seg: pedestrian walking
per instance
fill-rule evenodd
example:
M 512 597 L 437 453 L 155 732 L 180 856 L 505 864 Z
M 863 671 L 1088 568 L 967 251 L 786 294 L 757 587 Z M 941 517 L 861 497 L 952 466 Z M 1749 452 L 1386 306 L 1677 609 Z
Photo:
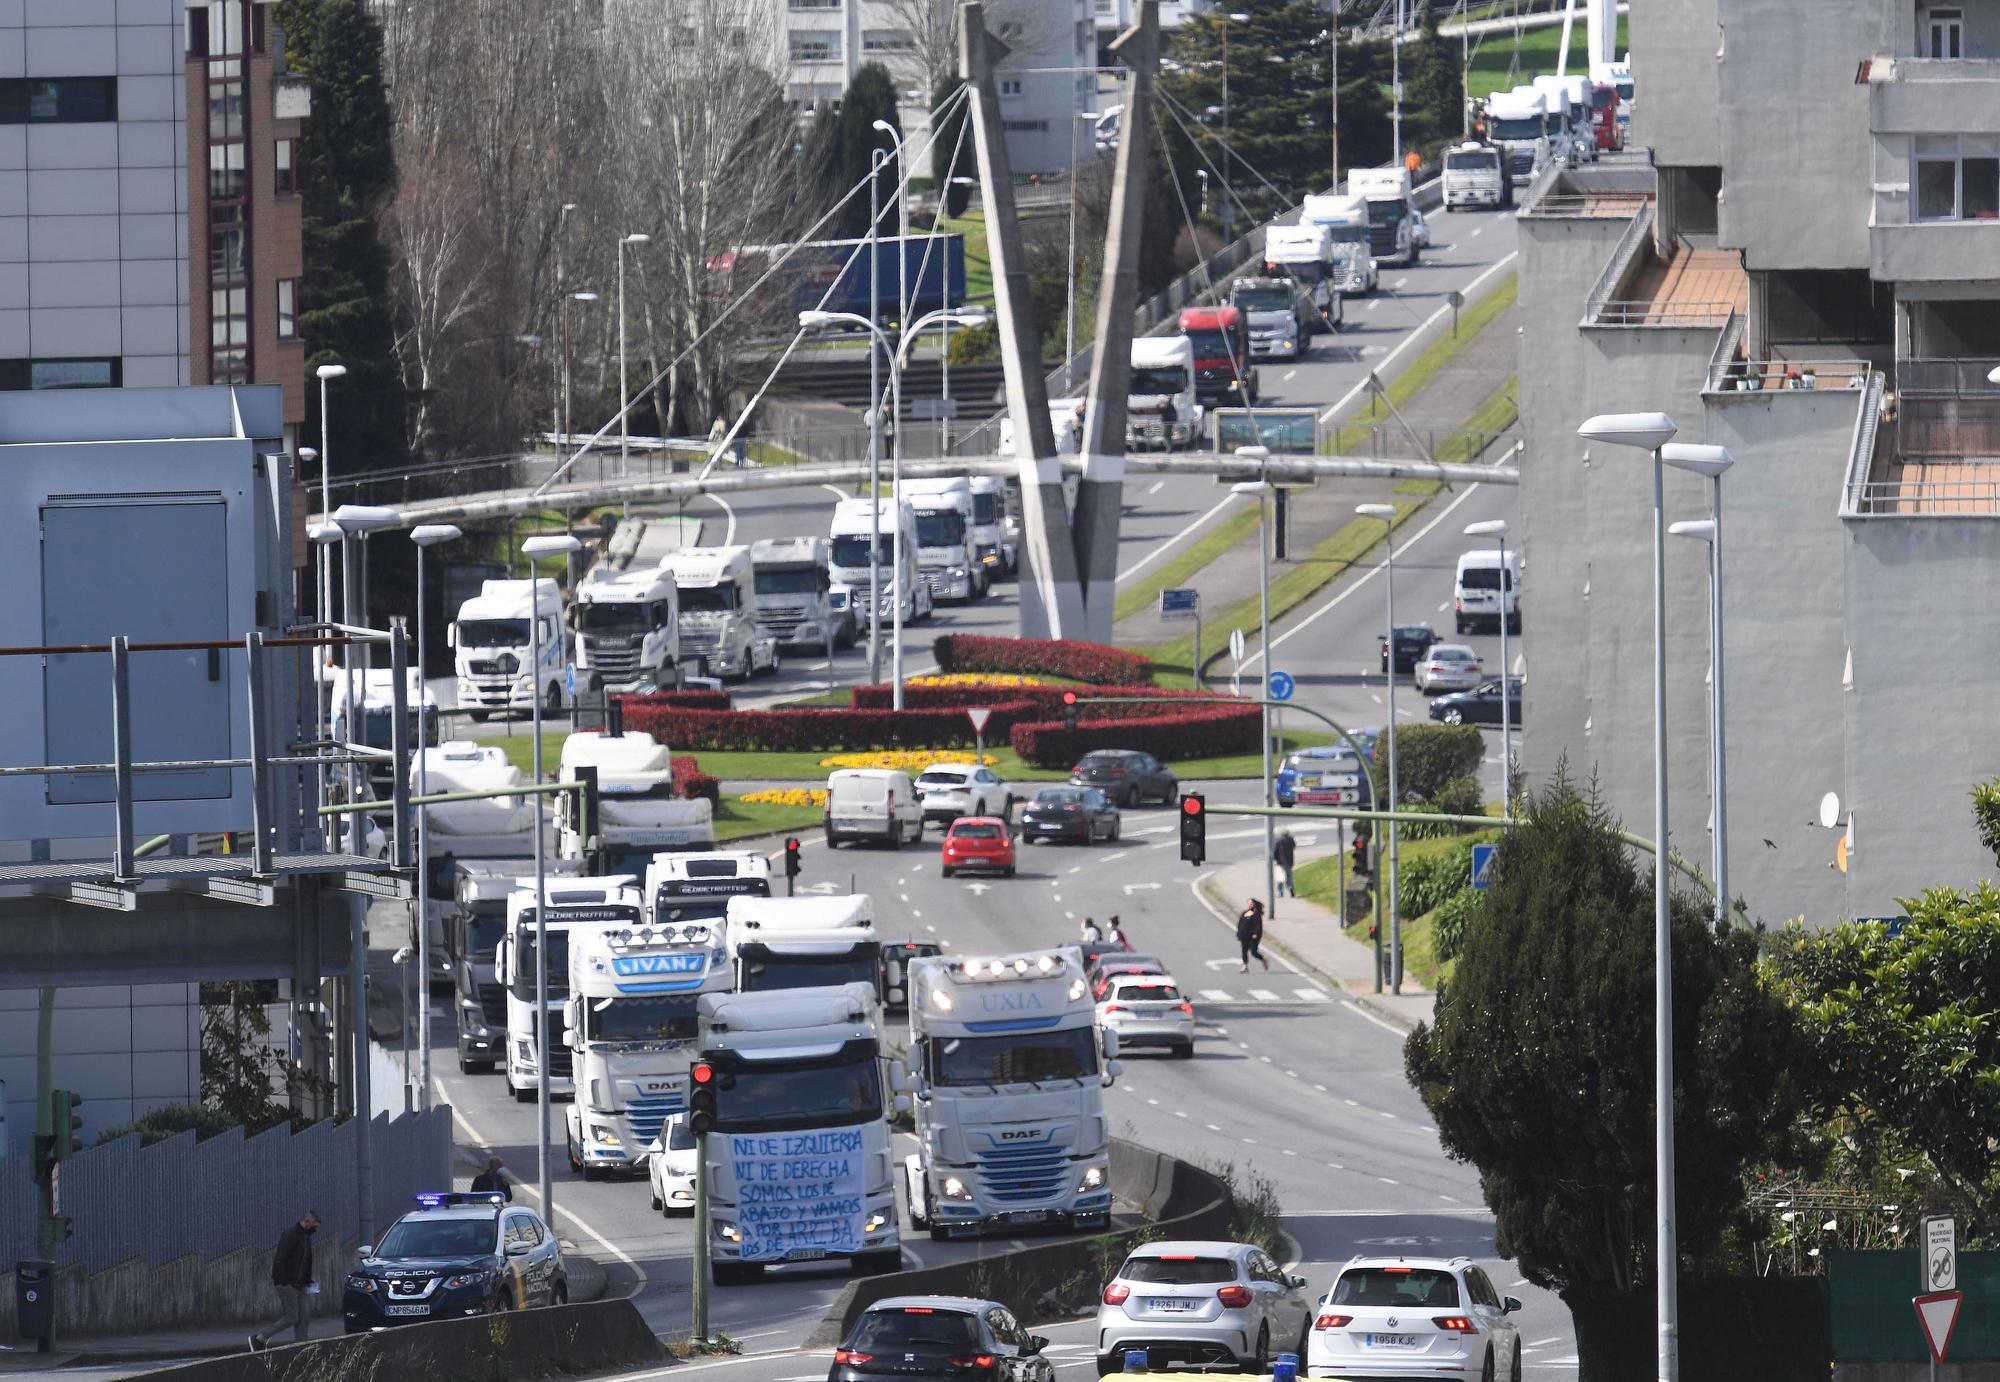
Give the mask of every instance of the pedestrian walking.
M 473 1178 L 470 1188 L 473 1192 L 501 1192 L 508 1203 L 512 1201 L 511 1185 L 504 1173 L 504 1161 L 498 1156 L 490 1156 L 484 1170 Z
M 1248 972 L 1248 960 L 1253 957 L 1258 959 L 1266 972 L 1270 968 L 1268 959 L 1262 955 L 1260 947 L 1264 929 L 1264 904 L 1253 897 L 1236 921 L 1236 935 L 1239 942 L 1240 956 L 1239 972 Z
M 320 1290 L 313 1279 L 312 1237 L 321 1222 L 316 1212 L 308 1210 L 281 1234 L 273 1254 L 271 1279 L 284 1308 L 276 1319 L 249 1335 L 249 1347 L 252 1352 L 264 1351 L 278 1334 L 288 1327 L 294 1331 L 296 1341 L 303 1342 L 309 1338 L 312 1301 Z
M 1100 943 L 1102 939 L 1102 933 L 1092 917 L 1086 916 L 1081 924 L 1081 940 L 1084 945 L 1095 945 Z
M 1296 896 L 1293 880 L 1293 873 L 1296 856 L 1296 842 L 1288 828 L 1280 828 L 1273 843 L 1272 856 L 1280 875 L 1279 895 Z
M 1132 951 L 1132 947 L 1124 931 L 1119 917 L 1114 914 L 1109 920 L 1108 939 L 1111 946 L 1119 951 L 1128 953 Z
M 1420 174 L 1423 160 L 1419 152 L 1412 148 L 1405 156 L 1405 166 L 1413 180 Z

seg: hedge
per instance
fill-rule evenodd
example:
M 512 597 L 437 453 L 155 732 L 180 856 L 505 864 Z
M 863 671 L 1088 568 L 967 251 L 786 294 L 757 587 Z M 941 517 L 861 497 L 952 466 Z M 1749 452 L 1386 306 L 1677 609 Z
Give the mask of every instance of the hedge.
M 1410 920 L 1421 916 L 1440 906 L 1460 889 L 1468 889 L 1472 880 L 1472 843 L 1466 840 L 1452 849 L 1433 854 L 1416 855 L 1400 861 L 1397 879 L 1397 909 L 1403 919 Z
M 1479 891 L 1467 886 L 1452 894 L 1436 908 L 1433 918 L 1432 944 L 1435 957 L 1441 962 L 1455 959 L 1461 951 L 1469 920 L 1479 905 L 1480 896 Z
M 1030 640 L 971 635 L 945 635 L 934 640 L 933 653 L 942 673 L 983 672 L 1054 675 L 1086 683 L 1109 685 L 1151 685 L 1154 675 L 1154 664 L 1145 657 L 1103 645 L 1070 640 Z
M 648 732 L 661 742 L 691 750 L 849 751 L 888 748 L 971 747 L 975 741 L 969 718 L 959 708 L 909 709 L 902 711 L 837 709 L 741 710 L 716 711 L 644 705 L 627 709 L 626 728 Z M 1031 703 L 1015 702 L 997 704 L 985 730 L 988 742 L 996 742 L 1016 724 L 1041 714 Z
M 671 762 L 675 792 L 678 797 L 688 799 L 706 798 L 714 807 L 720 804 L 720 780 L 700 770 L 697 758 L 685 756 L 673 756 Z
M 688 689 L 641 694 L 616 694 L 611 698 L 628 712 L 637 707 L 667 707 L 687 709 L 728 710 L 733 704 L 731 693 L 725 690 Z
M 1071 731 L 1060 721 L 1035 721 L 1014 725 L 1008 742 L 1023 760 L 1039 768 L 1073 765 L 1084 754 L 1093 750 L 1120 749 L 1141 751 L 1169 761 L 1255 750 L 1261 740 L 1262 708 L 1227 702 L 1214 706 L 1119 720 L 1082 721 Z
M 1166 690 L 1144 685 L 1109 685 L 1075 688 L 1053 687 L 986 687 L 957 685 L 949 686 L 905 686 L 904 704 L 910 708 L 954 708 L 1022 702 L 1035 706 L 1044 717 L 1060 716 L 1065 690 L 1077 693 L 1080 720 L 1149 717 L 1163 713 L 1169 708 L 1160 702 L 1191 700 L 1204 702 L 1229 701 L 1221 693 L 1189 690 Z M 877 685 L 852 687 L 851 701 L 856 708 L 882 710 L 893 705 L 893 687 Z M 1125 696 L 1155 698 L 1152 703 L 1102 704 L 1097 698 Z

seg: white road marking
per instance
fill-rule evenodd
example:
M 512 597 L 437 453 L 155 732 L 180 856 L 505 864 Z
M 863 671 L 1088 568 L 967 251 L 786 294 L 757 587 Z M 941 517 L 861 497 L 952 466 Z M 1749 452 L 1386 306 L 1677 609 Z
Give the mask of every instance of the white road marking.
M 1188 1114 L 1183 1110 L 1175 1110 L 1175 1116 L 1184 1119 L 1188 1117 Z
M 1448 302 L 1404 336 L 1397 346 L 1392 349 L 1377 368 L 1377 373 L 1395 357 L 1414 343 L 1430 325 L 1452 310 Z M 1357 397 L 1369 387 L 1369 379 L 1363 379 L 1353 386 L 1348 393 L 1321 414 L 1321 422 L 1332 421 Z M 1486 278 L 1514 261 L 1518 256 L 1518 251 L 1512 251 L 1477 276 L 1463 291 L 1463 300 L 1469 301 Z M 1366 305 L 1367 310 L 1374 310 L 1379 300 L 1371 299 Z
M 1396 1185 L 1400 1183 L 1392 1178 L 1378 1176 L 1376 1179 L 1383 1184 Z
M 1407 276 L 1394 280 L 1391 286 L 1392 290 L 1400 290 L 1408 284 L 1409 280 Z
M 1102 856 L 1102 862 L 1107 863 L 1113 862 L 1126 858 L 1130 851 L 1120 850 Z
M 1443 1201 L 1453 1203 L 1464 1203 L 1456 1197 L 1440 1193 L 1439 1198 Z
M 1329 1092 L 1327 1087 L 1322 1084 L 1315 1083 L 1313 1087 L 1316 1091 L 1324 1093 Z
M 1436 610 L 1441 613 L 1451 610 L 1451 603 L 1449 601 L 1440 603 Z
M 708 493 L 703 496 L 718 504 L 724 511 L 727 520 L 721 546 L 732 546 L 737 524 L 737 516 L 727 500 L 718 494 Z
M 1149 496 L 1158 492 L 1165 486 L 1165 480 L 1160 480 L 1155 482 L 1144 492 Z
M 1358 1101 L 1351 1099 L 1343 1099 L 1343 1103 L 1349 1107 L 1359 1107 Z
M 1217 1125 L 1211 1123 L 1205 1125 L 1208 1131 L 1220 1133 L 1223 1130 Z
M 1221 1003 L 1230 1003 L 1234 1001 L 1231 994 L 1227 991 L 1216 989 L 1199 989 L 1199 995 L 1209 1001 Z
M 1287 371 L 1281 378 L 1282 382 L 1289 382 L 1295 378 L 1297 374 L 1297 370 L 1293 369 Z
M 1376 311 L 1380 304 L 1380 299 L 1372 298 L 1364 304 L 1364 310 L 1370 312 Z
M 1297 1154 L 1295 1150 L 1291 1148 L 1282 1148 L 1282 1154 L 1286 1156 L 1291 1156 L 1295 1157 Z
M 1297 996 L 1308 1001 L 1331 1001 L 1330 996 L 1324 990 L 1309 987 L 1297 989 L 1294 991 Z
M 1251 988 L 1249 992 L 1250 997 L 1258 1001 L 1275 1003 L 1279 1001 L 1278 995 L 1274 992 L 1267 989 L 1257 988 Z
M 1358 1004 L 1342 999 L 1342 1006 L 1380 1027 L 1395 1034 L 1400 1038 L 1408 1035 L 1404 1030 L 1376 1016 Z
M 1170 833 L 1177 830 L 1178 826 L 1170 825 L 1164 826 L 1151 826 L 1129 830 L 1124 832 L 1139 836 Z
M 910 915 L 914 918 L 922 918 L 922 913 L 920 910 L 912 908 Z
M 1080 865 L 1071 867 L 1068 871 L 1071 874 L 1076 874 L 1081 872 L 1084 867 Z

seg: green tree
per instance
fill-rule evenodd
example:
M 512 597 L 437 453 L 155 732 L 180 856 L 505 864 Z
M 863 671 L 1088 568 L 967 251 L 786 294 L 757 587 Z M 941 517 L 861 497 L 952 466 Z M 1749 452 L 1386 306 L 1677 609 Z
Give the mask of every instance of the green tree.
M 1550 1289 L 1631 1289 L 1653 1279 L 1653 887 L 1593 796 L 1579 790 L 1560 772 L 1533 802 L 1532 816 L 1503 839 L 1489 889 L 1466 918 L 1455 977 L 1439 1000 L 1435 1023 L 1418 1027 L 1405 1046 L 1406 1071 L 1438 1126 L 1446 1153 L 1479 1168 L 1485 1200 L 1495 1210 L 1497 1254 L 1519 1259 L 1523 1276 Z M 1795 1085 L 1803 1052 L 1784 1005 L 1758 981 L 1754 934 L 1714 932 L 1702 904 L 1676 898 L 1672 924 L 1677 1212 L 1683 1269 L 1707 1266 L 1742 1213 L 1744 1165 L 1785 1157 L 1802 1097 Z
M 966 105 L 962 101 L 951 105 L 949 113 L 934 119 L 935 137 L 931 146 L 931 175 L 948 216 L 962 215 L 969 202 L 970 186 L 954 186 L 949 180 L 955 177 L 974 178 L 978 177 L 976 153 L 965 121 Z M 945 108 L 962 84 L 956 77 L 940 79 L 931 93 L 931 110 L 935 112 Z
M 874 151 L 892 152 L 896 141 L 872 126 L 881 119 L 900 131 L 895 84 L 887 68 L 876 61 L 860 67 L 844 93 L 838 113 L 825 118 L 831 158 L 829 173 L 834 197 L 868 178 Z M 877 195 L 883 215 L 883 234 L 896 233 L 894 210 L 898 183 L 896 162 L 891 157 L 877 177 Z M 839 221 L 842 234 L 858 237 L 868 234 L 870 198 L 865 188 L 845 205 Z
M 1467 798 L 1459 779 L 1476 778 L 1485 753 L 1485 739 L 1478 727 L 1463 725 L 1410 724 L 1381 730 L 1371 764 L 1377 798 L 1388 802 L 1388 766 L 1392 739 L 1397 767 L 1397 787 L 1404 803 L 1436 803 L 1447 794 L 1459 805 Z
M 1444 41 L 1438 31 L 1437 7 L 1424 0 L 1421 19 L 1421 36 L 1404 48 L 1403 64 L 1406 75 L 1405 145 L 1433 154 L 1446 143 L 1457 139 L 1463 129 L 1462 90 L 1458 44 Z
M 391 114 L 384 86 L 381 27 L 364 0 L 281 0 L 277 10 L 289 66 L 313 80 L 313 107 L 297 151 L 303 199 L 304 274 L 300 288 L 299 331 L 306 344 L 308 372 L 324 363 L 345 364 L 348 374 L 334 385 L 329 431 L 334 465 L 340 471 L 391 468 L 407 461 L 407 395 L 396 353 L 389 256 L 378 238 L 376 214 L 395 185 Z M 318 437 L 319 397 L 309 377 L 306 434 Z

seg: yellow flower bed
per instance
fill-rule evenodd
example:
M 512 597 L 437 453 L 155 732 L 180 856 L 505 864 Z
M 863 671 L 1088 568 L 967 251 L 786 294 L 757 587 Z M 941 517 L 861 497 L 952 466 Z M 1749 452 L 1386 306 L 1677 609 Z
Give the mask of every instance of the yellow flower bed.
M 1042 686 L 1048 684 L 1038 677 L 1015 674 L 983 673 L 956 673 L 933 675 L 908 679 L 905 684 L 909 686 L 943 687 L 948 686 L 982 686 L 1003 687 Z
M 916 774 L 938 763 L 974 763 L 976 757 L 971 751 L 935 749 L 931 750 L 895 750 L 840 754 L 820 760 L 820 766 L 834 768 L 902 770 Z M 983 759 L 984 765 L 993 766 L 999 761 L 995 756 L 988 754 Z
M 824 807 L 828 798 L 828 790 L 819 788 L 789 788 L 760 790 L 740 795 L 739 801 L 748 804 L 812 807 Z

